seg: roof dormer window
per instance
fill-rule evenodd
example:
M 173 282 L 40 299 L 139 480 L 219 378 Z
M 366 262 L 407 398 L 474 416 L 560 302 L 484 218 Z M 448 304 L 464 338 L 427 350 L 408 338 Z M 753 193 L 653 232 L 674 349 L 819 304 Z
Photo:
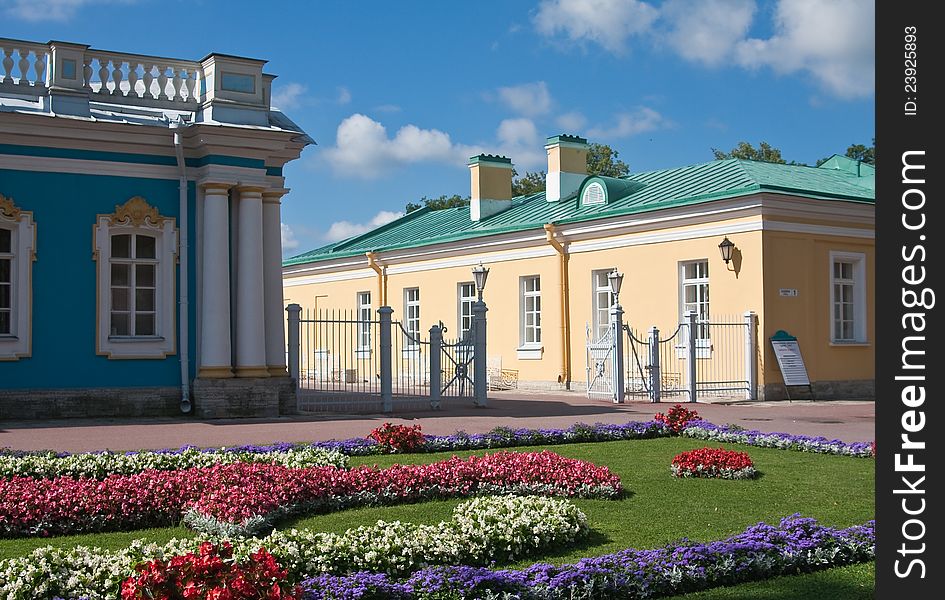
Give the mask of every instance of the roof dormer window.
M 606 196 L 602 185 L 597 182 L 593 182 L 587 185 L 582 195 L 581 202 L 582 206 L 597 205 L 606 204 Z

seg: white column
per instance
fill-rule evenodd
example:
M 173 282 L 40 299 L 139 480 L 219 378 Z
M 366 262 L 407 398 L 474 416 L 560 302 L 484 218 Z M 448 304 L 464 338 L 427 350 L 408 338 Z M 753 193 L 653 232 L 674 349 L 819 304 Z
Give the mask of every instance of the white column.
M 238 238 L 236 258 L 237 286 L 235 333 L 236 345 L 236 377 L 269 377 L 266 360 L 263 271 L 263 226 L 262 187 L 240 187 L 238 203 Z
M 280 376 L 284 377 L 288 375 L 285 362 L 285 313 L 283 305 L 281 227 L 280 200 L 286 189 L 271 189 L 262 193 L 263 209 L 263 267 L 266 345 L 266 366 L 271 376 Z
M 224 183 L 200 183 L 204 193 L 203 201 L 202 232 L 200 244 L 202 266 L 201 279 L 202 298 L 200 308 L 200 359 L 198 378 L 232 378 L 231 357 L 229 256 L 229 220 L 228 191 L 232 184 Z

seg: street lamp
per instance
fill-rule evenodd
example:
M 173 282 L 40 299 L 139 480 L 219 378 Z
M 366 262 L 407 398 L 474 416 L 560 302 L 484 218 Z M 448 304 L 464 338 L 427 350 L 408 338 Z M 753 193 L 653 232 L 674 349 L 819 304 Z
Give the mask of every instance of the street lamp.
M 618 299 L 624 276 L 623 273 L 619 272 L 616 267 L 608 275 L 608 279 L 611 290 L 614 295 L 614 304 L 619 304 L 619 299 Z
M 726 237 L 723 240 L 719 245 L 720 250 L 722 258 L 726 265 L 731 261 L 733 251 L 735 244 Z
M 479 265 L 472 270 L 477 291 L 478 301 L 482 303 L 482 297 L 489 271 L 489 269 L 483 266 L 480 261 Z

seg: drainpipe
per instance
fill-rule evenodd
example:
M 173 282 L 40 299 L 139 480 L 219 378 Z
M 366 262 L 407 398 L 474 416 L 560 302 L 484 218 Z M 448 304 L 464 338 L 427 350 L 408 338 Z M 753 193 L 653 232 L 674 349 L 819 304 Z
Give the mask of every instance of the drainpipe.
M 186 414 L 191 412 L 192 408 L 189 385 L 189 276 L 189 251 L 187 185 L 186 167 L 183 152 L 181 130 L 185 125 L 182 119 L 169 124 L 174 133 L 173 137 L 176 157 L 179 171 L 179 261 L 180 292 L 179 313 L 180 332 L 179 337 L 179 356 L 181 371 L 181 390 L 182 394 L 179 408 L 182 413 Z
M 368 265 L 377 275 L 378 294 L 380 301 L 379 306 L 387 306 L 387 282 L 386 267 L 380 266 L 377 262 L 377 257 L 375 252 L 367 252 L 366 255 L 368 261 Z
M 556 237 L 556 227 L 551 223 L 543 225 L 546 233 L 546 241 L 558 252 L 560 266 L 561 314 L 561 326 L 562 360 L 561 373 L 558 378 L 558 382 L 565 384 L 565 389 L 570 390 L 571 382 L 571 362 L 570 329 L 569 286 L 569 256 L 566 248 Z

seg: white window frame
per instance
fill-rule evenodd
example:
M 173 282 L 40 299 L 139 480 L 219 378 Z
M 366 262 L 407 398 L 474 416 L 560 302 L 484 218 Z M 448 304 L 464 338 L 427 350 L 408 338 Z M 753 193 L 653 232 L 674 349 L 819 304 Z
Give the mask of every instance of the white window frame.
M 13 361 L 31 356 L 32 310 L 32 264 L 35 260 L 36 230 L 32 212 L 22 210 L 14 204 L 12 198 L 7 198 L 0 193 L 0 228 L 10 231 L 10 252 L 4 257 L 10 261 L 10 332 L 0 333 L 0 361 Z
M 419 351 L 420 343 L 420 291 L 419 287 L 412 287 L 403 289 L 404 314 L 403 325 L 406 333 L 403 347 L 405 352 L 413 353 Z
M 609 282 L 608 275 L 613 271 L 613 267 L 609 269 L 593 270 L 591 283 L 592 297 L 592 332 L 594 336 L 594 341 L 601 339 L 608 330 L 610 325 L 609 311 L 614 304 L 614 296 Z M 602 306 L 600 301 L 603 296 L 609 300 L 607 306 Z M 601 282 L 605 282 L 602 286 Z
M 710 337 L 710 329 L 709 325 L 711 317 L 709 259 L 695 259 L 695 260 L 680 261 L 678 269 L 679 283 L 678 289 L 679 299 L 679 323 L 688 323 L 685 316 L 690 304 L 695 304 L 693 308 L 696 313 L 697 332 L 696 345 L 696 358 L 711 358 L 713 348 Z M 688 358 L 689 328 L 684 326 L 680 338 L 680 344 L 676 346 L 678 358 Z M 687 286 L 697 286 L 704 287 L 706 300 L 697 299 L 695 303 L 686 302 L 686 290 Z M 689 278 L 686 273 L 686 267 L 699 264 L 705 264 L 705 275 Z
M 457 284 L 457 328 L 459 335 L 459 339 L 464 339 L 471 329 L 472 325 L 472 304 L 477 300 L 476 287 L 474 282 L 461 282 Z
M 519 288 L 520 308 L 519 312 L 520 334 L 520 344 L 517 350 L 517 358 L 527 360 L 541 359 L 542 353 L 541 322 L 541 294 L 540 275 L 530 275 L 519 277 Z M 530 315 L 533 323 L 528 323 Z M 531 310 L 529 306 L 530 300 L 532 305 Z
M 371 307 L 371 291 L 360 291 L 356 293 L 356 314 L 358 323 L 357 328 L 356 352 L 360 355 L 369 354 L 372 349 L 371 330 L 373 318 L 373 313 Z
M 178 253 L 178 234 L 175 218 L 162 216 L 142 197 L 133 197 L 110 214 L 97 215 L 93 236 L 93 259 L 96 263 L 97 283 L 97 296 L 96 353 L 112 359 L 162 359 L 176 353 L 176 269 Z M 122 234 L 148 235 L 155 238 L 155 324 L 154 335 L 140 336 L 112 336 L 109 330 L 111 315 L 111 236 Z
M 867 333 L 866 263 L 866 257 L 864 253 L 837 251 L 830 251 L 829 256 L 829 270 L 828 275 L 830 284 L 829 325 L 830 343 L 838 345 L 857 345 L 868 344 Z M 843 284 L 851 286 L 853 318 L 853 339 L 840 338 L 836 335 L 837 305 L 839 300 L 836 295 L 836 284 Z M 835 266 L 837 262 L 852 263 L 852 281 L 848 280 L 838 281 L 835 275 Z
M 586 186 L 582 194 L 582 206 L 590 206 L 606 204 L 607 199 L 605 189 L 600 183 L 595 181 Z

